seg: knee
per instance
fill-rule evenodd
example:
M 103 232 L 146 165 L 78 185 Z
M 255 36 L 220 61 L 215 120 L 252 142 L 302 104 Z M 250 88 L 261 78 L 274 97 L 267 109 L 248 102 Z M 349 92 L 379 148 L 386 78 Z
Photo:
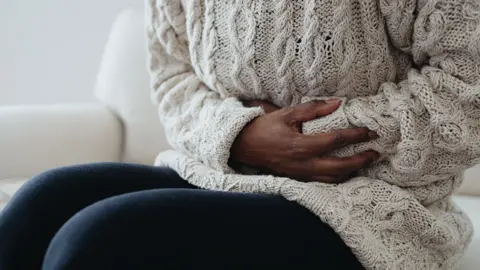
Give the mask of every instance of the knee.
M 137 231 L 145 231 L 147 226 L 138 227 L 136 216 L 140 211 L 136 208 L 137 202 L 129 198 L 129 195 L 122 195 L 100 201 L 89 206 L 80 211 L 68 220 L 60 229 L 50 243 L 44 258 L 42 270 L 82 270 L 87 269 L 91 270 L 116 269 L 135 269 L 133 268 L 124 267 L 130 262 L 126 259 L 133 255 L 133 250 L 144 246 L 138 242 L 148 236 L 139 236 Z
M 70 190 L 72 194 L 78 193 L 78 188 L 85 185 L 89 180 L 93 182 L 98 182 L 97 180 L 106 172 L 111 171 L 116 169 L 117 165 L 113 163 L 109 164 L 100 164 L 77 165 L 56 168 L 44 172 L 32 178 L 24 184 L 18 192 L 17 197 L 21 196 L 23 197 L 27 196 L 31 199 L 41 197 L 45 195 L 53 196 L 60 193 L 68 194 Z
M 16 197 L 27 197 L 30 199 L 37 198 L 47 194 L 51 195 L 55 194 L 56 191 L 60 191 L 64 186 L 68 185 L 69 180 L 76 178 L 74 177 L 82 170 L 77 166 L 73 166 L 69 167 L 65 167 L 53 169 L 43 172 L 33 177 L 24 184 L 19 190 L 16 195 Z
M 42 270 L 79 270 L 88 269 L 92 270 L 101 269 L 112 269 L 102 264 L 103 262 L 98 258 L 106 259 L 101 253 L 108 253 L 109 249 L 106 248 L 105 237 L 108 231 L 102 230 L 109 221 L 108 212 L 102 207 L 98 207 L 101 202 L 86 208 L 77 213 L 64 224 L 56 234 L 50 243 L 44 258 Z
M 183 223 L 179 223 L 178 210 L 172 202 L 175 192 L 165 192 L 160 189 L 126 194 L 113 197 L 100 201 L 89 206 L 80 211 L 66 222 L 51 241 L 44 259 L 43 270 L 82 270 L 87 269 L 91 270 L 116 269 L 140 269 L 135 266 L 143 260 L 138 258 L 158 257 L 160 252 L 166 260 L 175 256 L 170 254 L 179 240 L 178 233 L 158 233 L 180 231 Z

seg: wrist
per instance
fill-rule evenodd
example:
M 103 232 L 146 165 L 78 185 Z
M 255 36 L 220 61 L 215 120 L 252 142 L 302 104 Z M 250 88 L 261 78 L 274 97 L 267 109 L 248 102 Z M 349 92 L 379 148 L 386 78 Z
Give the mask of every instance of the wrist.
M 240 132 L 235 139 L 230 149 L 230 156 L 229 163 L 233 164 L 233 165 L 237 164 L 246 163 L 245 160 L 246 162 L 242 149 L 246 149 L 245 144 L 247 140 L 245 137 L 248 132 L 249 127 L 251 124 L 255 119 L 252 122 L 248 123 Z

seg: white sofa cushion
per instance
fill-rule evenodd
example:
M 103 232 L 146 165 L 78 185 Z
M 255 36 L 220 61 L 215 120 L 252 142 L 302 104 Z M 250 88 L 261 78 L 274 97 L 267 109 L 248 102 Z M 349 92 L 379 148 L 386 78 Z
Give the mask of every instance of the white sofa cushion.
M 478 165 L 473 168 L 469 169 L 465 174 L 465 178 L 464 182 L 458 191 L 459 194 L 476 196 L 480 196 L 480 165 Z M 480 206 L 480 202 L 478 206 L 479 208 Z
M 468 214 L 473 224 L 474 228 L 474 235 L 471 243 L 465 254 L 464 258 L 461 260 L 459 270 L 476 270 L 480 269 L 480 230 L 480 197 L 474 197 L 458 196 L 454 198 L 454 200 L 458 206 Z
M 147 49 L 144 26 L 143 13 L 135 10 L 125 10 L 118 17 L 115 22 L 105 49 L 96 85 L 96 97 L 104 103 L 120 117 L 123 122 L 124 138 L 123 161 L 136 163 L 153 164 L 156 155 L 161 151 L 169 147 L 164 136 L 164 132 L 159 120 L 156 108 L 150 100 L 149 80 L 146 57 Z

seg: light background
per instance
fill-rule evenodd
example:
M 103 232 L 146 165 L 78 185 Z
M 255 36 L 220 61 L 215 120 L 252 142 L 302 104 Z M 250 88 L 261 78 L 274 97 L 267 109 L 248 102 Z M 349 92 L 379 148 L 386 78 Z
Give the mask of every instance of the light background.
M 57 0 L 0 0 L 0 105 L 13 104 L 48 104 L 60 102 L 78 102 L 89 101 L 93 99 L 93 87 L 104 47 L 113 22 L 117 14 L 124 8 L 134 8 L 138 10 L 143 10 L 144 0 L 83 0 L 79 1 Z

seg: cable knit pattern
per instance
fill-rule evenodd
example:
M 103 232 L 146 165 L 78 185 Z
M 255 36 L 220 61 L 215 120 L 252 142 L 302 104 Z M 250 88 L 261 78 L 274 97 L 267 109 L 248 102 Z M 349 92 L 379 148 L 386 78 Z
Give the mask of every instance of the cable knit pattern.
M 273 41 L 272 50 L 272 55 L 274 56 L 275 66 L 278 82 L 278 89 L 275 94 L 281 96 L 283 100 L 288 99 L 287 104 L 290 100 L 288 92 L 296 88 L 293 79 L 292 65 L 295 58 L 295 51 L 296 47 L 295 43 L 295 39 L 293 35 L 293 27 L 292 23 L 293 17 L 293 3 L 289 0 L 278 0 L 275 4 L 275 16 L 279 16 L 275 23 L 275 31 L 277 34 Z
M 152 83 L 152 99 L 156 103 L 169 140 L 174 149 L 160 154 L 155 164 L 171 167 L 190 183 L 206 189 L 274 194 L 278 194 L 307 208 L 332 227 L 352 249 L 361 263 L 368 269 L 453 269 L 472 237 L 472 227 L 467 217 L 451 203 L 450 196 L 461 183 L 464 171 L 480 161 L 480 0 L 300 0 L 296 1 L 212 0 L 197 1 L 165 0 L 149 0 L 147 7 L 147 25 Z M 345 156 L 371 149 L 379 151 L 383 157 L 347 183 L 337 185 L 302 183 L 286 178 L 236 172 L 228 166 L 229 150 L 236 136 L 248 122 L 264 113 L 260 108 L 244 108 L 238 98 L 267 99 L 280 106 L 289 106 L 304 102 L 333 97 L 341 98 L 343 105 L 329 116 L 304 123 L 303 133 L 312 134 L 352 127 L 366 127 L 377 132 L 381 137 L 374 141 L 346 147 L 329 154 L 335 156 Z

